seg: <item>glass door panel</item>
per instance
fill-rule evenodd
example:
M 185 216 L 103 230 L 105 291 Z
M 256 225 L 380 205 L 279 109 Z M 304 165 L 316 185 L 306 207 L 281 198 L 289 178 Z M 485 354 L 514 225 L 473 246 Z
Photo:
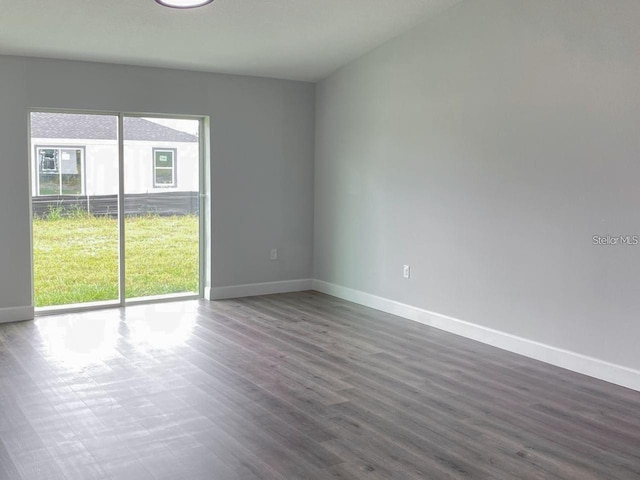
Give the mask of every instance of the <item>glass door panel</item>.
M 200 287 L 200 120 L 187 119 L 125 116 L 123 125 L 124 151 L 124 217 L 125 299 L 135 299 L 182 294 L 199 294 Z
M 119 181 L 118 117 L 114 115 L 96 115 L 43 112 L 32 112 L 30 118 L 31 178 L 33 230 L 34 305 L 41 308 L 119 301 L 118 191 Z

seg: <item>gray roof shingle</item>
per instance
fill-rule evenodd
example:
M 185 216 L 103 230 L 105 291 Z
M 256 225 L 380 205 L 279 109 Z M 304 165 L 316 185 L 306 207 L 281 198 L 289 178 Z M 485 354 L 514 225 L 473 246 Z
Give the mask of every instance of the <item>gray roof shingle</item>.
M 44 112 L 32 112 L 31 117 L 31 138 L 40 138 L 117 140 L 117 120 L 115 116 L 83 114 L 49 113 Z M 137 117 L 124 117 L 124 140 L 139 141 L 197 142 L 199 137 Z

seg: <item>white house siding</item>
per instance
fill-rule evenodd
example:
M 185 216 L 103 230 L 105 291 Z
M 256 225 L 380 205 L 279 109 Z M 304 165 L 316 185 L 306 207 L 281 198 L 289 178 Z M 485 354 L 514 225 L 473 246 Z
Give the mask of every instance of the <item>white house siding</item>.
M 130 194 L 169 192 L 197 192 L 199 188 L 199 143 L 193 142 L 129 141 L 124 142 L 125 163 L 125 193 Z M 36 147 L 80 147 L 85 149 L 84 174 L 84 189 L 83 196 L 106 195 L 114 195 L 118 193 L 118 143 L 114 140 L 101 140 L 79 139 L 33 138 L 31 144 L 31 153 L 32 191 L 34 196 L 38 196 L 37 183 L 38 173 Z M 176 150 L 175 165 L 176 185 L 172 187 L 154 187 L 153 150 L 164 148 Z

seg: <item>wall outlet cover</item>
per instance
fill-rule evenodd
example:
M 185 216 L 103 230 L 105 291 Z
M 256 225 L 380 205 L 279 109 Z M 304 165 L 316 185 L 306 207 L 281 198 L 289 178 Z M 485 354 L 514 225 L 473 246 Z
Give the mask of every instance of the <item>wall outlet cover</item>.
M 410 277 L 410 266 L 408 265 L 404 265 L 403 268 L 403 276 L 405 279 L 409 279 Z

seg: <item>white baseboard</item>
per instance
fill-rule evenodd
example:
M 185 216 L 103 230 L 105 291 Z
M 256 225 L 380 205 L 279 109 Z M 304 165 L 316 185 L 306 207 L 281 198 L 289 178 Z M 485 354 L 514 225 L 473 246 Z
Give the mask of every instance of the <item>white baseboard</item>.
M 640 371 L 534 341 L 478 325 L 367 293 L 318 280 L 312 280 L 312 288 L 317 291 L 401 317 L 421 323 L 515 353 L 615 384 L 640 391 Z
M 204 290 L 204 299 L 209 301 L 213 300 L 212 295 L 212 287 L 205 287 Z
M 0 308 L 0 323 L 5 323 L 21 321 L 34 319 L 34 306 L 24 306 L 20 307 Z
M 293 292 L 308 290 L 312 288 L 312 279 L 293 280 L 272 282 L 248 284 L 242 285 L 219 287 L 207 287 L 205 290 L 205 298 L 209 300 L 218 300 L 235 298 L 262 295 Z

